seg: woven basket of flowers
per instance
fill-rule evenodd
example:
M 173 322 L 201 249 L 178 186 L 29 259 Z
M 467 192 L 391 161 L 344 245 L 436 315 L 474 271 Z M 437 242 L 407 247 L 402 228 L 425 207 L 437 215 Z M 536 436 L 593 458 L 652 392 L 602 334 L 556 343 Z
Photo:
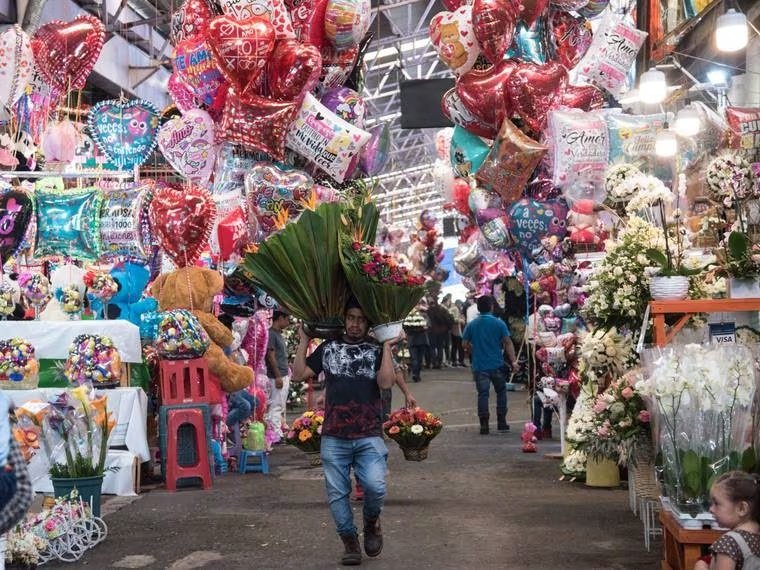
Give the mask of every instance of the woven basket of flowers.
M 403 453 L 406 460 L 411 461 L 422 461 L 428 458 L 428 445 L 442 430 L 443 424 L 440 418 L 419 407 L 413 409 L 403 408 L 393 412 L 383 426 L 384 432 L 389 438 L 397 442 Z

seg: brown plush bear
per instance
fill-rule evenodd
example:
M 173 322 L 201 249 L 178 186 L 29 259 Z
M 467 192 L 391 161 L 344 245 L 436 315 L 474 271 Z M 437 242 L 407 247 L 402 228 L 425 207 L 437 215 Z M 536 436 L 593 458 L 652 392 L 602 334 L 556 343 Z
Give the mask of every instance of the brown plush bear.
M 177 309 L 191 309 L 208 334 L 212 342 L 204 356 L 207 360 L 210 373 L 217 377 L 223 390 L 229 393 L 244 389 L 253 382 L 254 376 L 251 368 L 235 364 L 226 357 L 223 348 L 229 347 L 233 341 L 233 333 L 212 314 L 214 296 L 221 292 L 223 287 L 223 279 L 219 273 L 208 269 L 196 267 L 187 267 L 158 277 L 151 287 L 152 294 L 157 300 L 162 311 Z

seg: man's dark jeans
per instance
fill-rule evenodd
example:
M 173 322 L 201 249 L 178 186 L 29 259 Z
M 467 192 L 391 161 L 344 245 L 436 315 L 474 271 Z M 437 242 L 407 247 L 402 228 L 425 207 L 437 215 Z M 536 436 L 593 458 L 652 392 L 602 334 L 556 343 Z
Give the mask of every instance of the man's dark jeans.
M 489 417 L 489 397 L 491 384 L 493 385 L 496 395 L 496 408 L 497 418 L 502 418 L 506 416 L 507 410 L 507 393 L 506 382 L 508 369 L 505 366 L 495 370 L 481 371 L 473 371 L 473 377 L 476 385 L 477 395 L 477 408 L 479 417 Z

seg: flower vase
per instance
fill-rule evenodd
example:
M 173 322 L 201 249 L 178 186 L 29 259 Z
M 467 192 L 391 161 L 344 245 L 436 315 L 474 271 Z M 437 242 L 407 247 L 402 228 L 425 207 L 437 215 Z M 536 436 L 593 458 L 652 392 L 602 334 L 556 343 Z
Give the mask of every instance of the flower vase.
M 321 453 L 320 449 L 316 451 L 310 451 L 304 452 L 307 456 L 312 467 L 318 467 L 322 465 Z
M 54 490 L 54 496 L 57 498 L 67 497 L 75 488 L 78 492 L 79 496 L 84 503 L 91 505 L 93 515 L 99 518 L 100 514 L 101 492 L 104 475 L 97 475 L 99 476 L 72 478 L 51 478 Z
M 760 298 L 760 280 L 756 278 L 737 278 L 731 277 L 729 280 L 728 297 L 734 299 L 756 298 Z
M 586 472 L 586 486 L 592 487 L 609 488 L 618 487 L 620 483 L 619 469 L 615 461 L 608 459 L 603 459 L 599 460 L 589 457 L 587 461 Z
M 677 275 L 675 276 L 653 276 L 650 283 L 650 293 L 653 300 L 682 300 L 687 298 L 689 287 L 689 277 Z

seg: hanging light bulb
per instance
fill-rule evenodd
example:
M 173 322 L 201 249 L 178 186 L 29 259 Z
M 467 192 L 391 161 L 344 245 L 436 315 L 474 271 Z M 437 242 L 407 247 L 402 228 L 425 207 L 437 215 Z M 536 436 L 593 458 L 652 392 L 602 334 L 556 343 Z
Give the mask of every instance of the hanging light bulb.
M 685 138 L 692 137 L 699 133 L 701 129 L 701 119 L 699 114 L 688 102 L 687 105 L 677 112 L 674 127 L 677 134 Z
M 655 154 L 659 157 L 665 158 L 672 157 L 677 153 L 678 148 L 677 139 L 675 133 L 669 129 L 669 124 L 665 122 L 663 130 L 657 133 L 655 141 Z
M 655 104 L 663 102 L 667 95 L 667 83 L 665 73 L 654 68 L 650 68 L 649 70 L 641 75 L 639 82 L 639 95 L 642 102 L 650 104 Z
M 748 32 L 747 19 L 744 14 L 733 9 L 729 9 L 726 13 L 719 17 L 717 21 L 715 33 L 716 43 L 718 50 L 725 52 L 736 52 L 746 47 L 748 40 Z

